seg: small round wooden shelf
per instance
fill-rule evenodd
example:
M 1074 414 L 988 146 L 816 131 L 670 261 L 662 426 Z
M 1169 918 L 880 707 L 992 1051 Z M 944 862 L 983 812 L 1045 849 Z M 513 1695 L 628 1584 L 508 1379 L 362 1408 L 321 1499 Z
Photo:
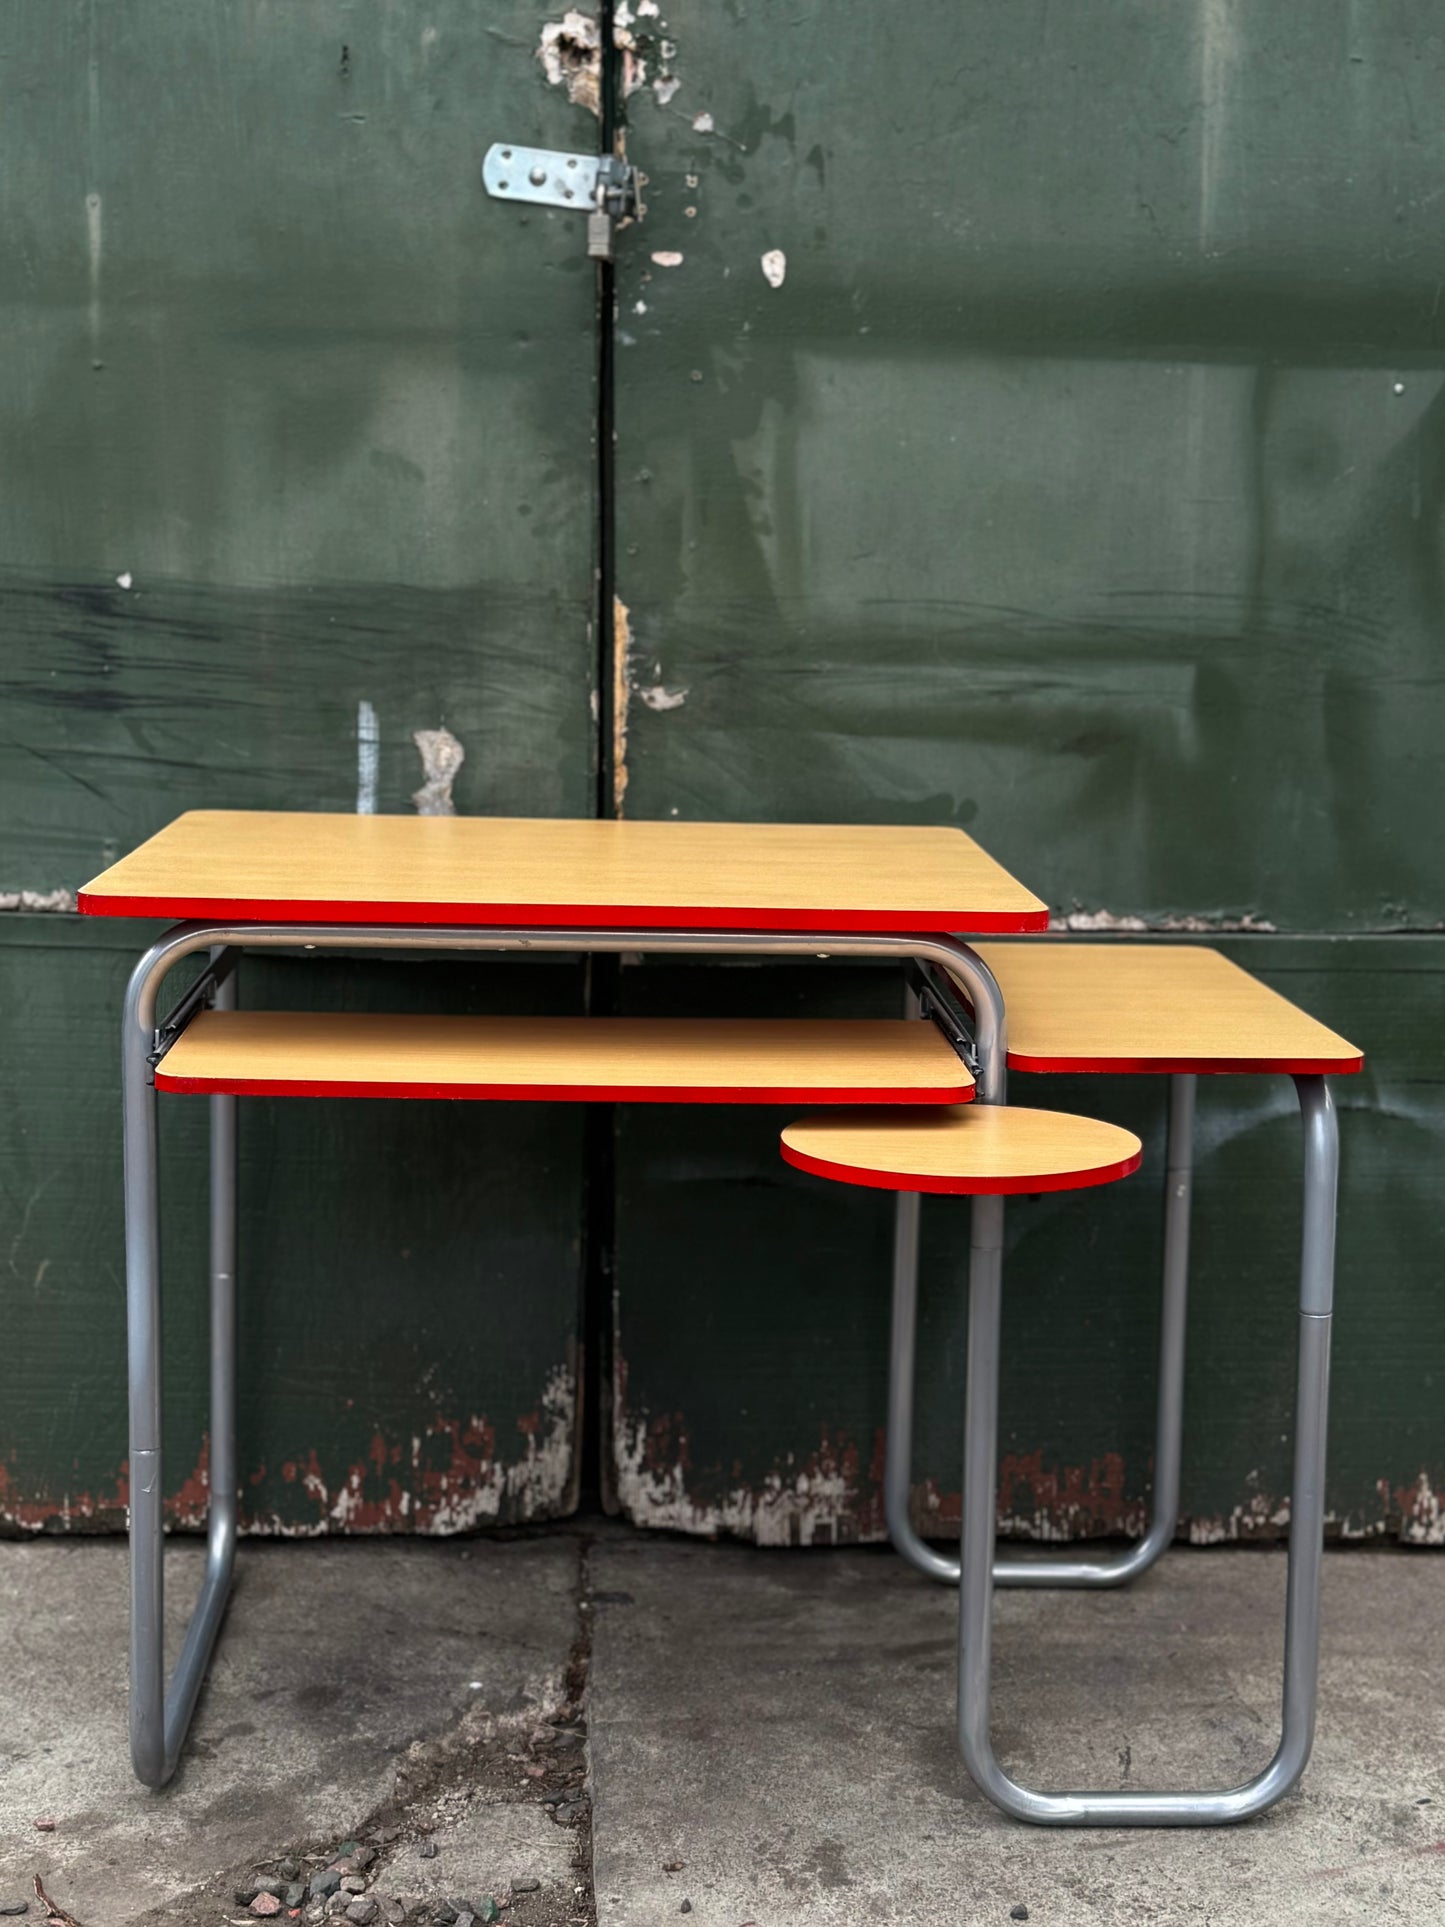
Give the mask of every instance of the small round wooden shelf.
M 783 1159 L 797 1168 L 837 1182 L 896 1191 L 967 1194 L 1015 1194 L 1087 1188 L 1119 1180 L 1137 1169 L 1143 1152 L 1139 1138 L 1123 1128 L 1077 1115 L 1019 1107 L 970 1104 L 966 1107 L 894 1110 L 860 1110 L 812 1115 L 786 1126 L 780 1139 Z

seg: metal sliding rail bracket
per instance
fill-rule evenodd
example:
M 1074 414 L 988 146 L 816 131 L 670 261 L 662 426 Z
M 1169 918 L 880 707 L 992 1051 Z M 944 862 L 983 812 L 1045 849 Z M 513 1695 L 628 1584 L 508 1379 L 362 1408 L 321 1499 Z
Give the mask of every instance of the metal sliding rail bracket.
M 956 1002 L 940 989 L 936 979 L 926 965 L 910 960 L 905 967 L 910 987 L 917 999 L 919 1016 L 934 1022 L 973 1076 L 977 1077 L 980 1069 L 980 1056 L 974 1039 Z
M 146 1059 L 153 1071 L 198 1011 L 215 1005 L 219 992 L 236 968 L 241 953 L 235 946 L 221 946 L 213 951 L 210 963 L 153 1032 L 153 1046 Z

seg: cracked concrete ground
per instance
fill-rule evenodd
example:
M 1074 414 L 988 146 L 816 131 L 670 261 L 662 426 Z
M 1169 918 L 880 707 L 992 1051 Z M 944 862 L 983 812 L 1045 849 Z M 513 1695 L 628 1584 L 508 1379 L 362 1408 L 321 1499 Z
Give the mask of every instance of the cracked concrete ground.
M 111 1539 L 0 1544 L 0 1907 L 33 1895 L 33 1876 L 86 1927 L 192 1927 L 244 1914 L 232 1897 L 238 1882 L 278 1855 L 322 1852 L 379 1824 L 398 1836 L 381 1847 L 375 1891 L 410 1899 L 503 1892 L 514 1878 L 540 1882 L 515 1909 L 519 1927 L 550 1927 L 577 1914 L 577 1827 L 557 1824 L 544 1802 L 551 1784 L 581 1769 L 567 1748 L 555 1771 L 534 1781 L 522 1768 L 530 1737 L 568 1702 L 578 1632 L 579 1540 L 565 1535 L 500 1542 L 243 1543 L 234 1594 L 179 1774 L 159 1795 L 139 1787 L 129 1771 L 126 1734 L 126 1573 L 124 1544 Z M 169 1548 L 167 1618 L 176 1651 L 204 1557 L 195 1541 Z M 54 1832 L 36 1833 L 36 1818 L 54 1819 Z M 424 1837 L 438 1852 L 420 1859 Z
M 233 1890 L 281 1855 L 326 1857 L 343 1838 L 379 1840 L 374 1892 L 415 1900 L 517 1889 L 502 1918 L 518 1927 L 662 1927 L 688 1911 L 689 1927 L 853 1927 L 856 1922 L 1005 1923 L 1022 1906 L 1033 1923 L 1445 1922 L 1445 1560 L 1356 1550 L 1327 1557 L 1321 1734 L 1302 1791 L 1255 1824 L 1226 1831 L 1046 1832 L 1006 1821 L 971 1788 L 952 1738 L 954 1600 L 881 1550 L 780 1552 L 672 1541 L 598 1522 L 505 1541 L 243 1544 L 237 1591 L 181 1773 L 160 1796 L 133 1783 L 125 1754 L 125 1548 L 114 1540 L 0 1545 L 0 1905 L 31 1896 L 34 1873 L 84 1927 L 197 1927 L 243 1917 Z M 1005 1764 L 1042 1784 L 1174 1784 L 1243 1778 L 1268 1757 L 1276 1718 L 1284 1562 L 1276 1551 L 1180 1551 L 1129 1591 L 1098 1596 L 1009 1593 L 998 1600 L 996 1734 Z M 171 1615 L 178 1634 L 201 1555 L 190 1543 L 173 1548 Z
M 1236 1927 L 1264 1923 L 1445 1922 L 1445 1561 L 1394 1552 L 1339 1552 L 1326 1557 L 1321 1719 L 1315 1755 L 1300 1792 L 1249 1826 L 1207 1831 L 1035 1829 L 1006 1819 L 971 1786 L 953 1741 L 956 1598 L 884 1552 L 780 1553 L 638 1541 L 598 1547 L 591 1706 L 595 1886 L 600 1927 L 661 1927 L 688 1898 L 696 1925 L 1010 1922 L 1019 1906 L 1037 1927 L 1149 1922 Z M 1285 1560 L 1278 1550 L 1180 1550 L 1127 1590 L 1101 1594 L 1001 1593 L 996 1604 L 994 1737 L 1004 1766 L 1042 1788 L 1235 1784 L 1267 1763 L 1277 1731 Z

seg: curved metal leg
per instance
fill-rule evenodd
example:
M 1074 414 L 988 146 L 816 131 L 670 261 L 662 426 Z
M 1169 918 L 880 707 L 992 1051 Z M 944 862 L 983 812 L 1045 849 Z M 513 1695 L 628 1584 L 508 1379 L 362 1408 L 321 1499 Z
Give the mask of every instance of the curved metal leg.
M 885 1454 L 885 1515 L 892 1544 L 915 1568 L 944 1583 L 959 1583 L 959 1562 L 954 1556 L 935 1551 L 915 1532 L 910 1514 L 917 1319 L 918 1268 L 921 1197 L 919 1193 L 898 1192 L 895 1202 L 892 1314 Z M 979 1065 L 974 1102 L 1003 1103 L 1006 1097 L 1006 1038 L 1003 1000 L 997 982 L 982 960 L 967 945 L 950 945 L 959 953 L 955 981 L 967 989 L 974 1014 Z M 911 989 L 905 994 L 905 1010 L 916 1018 L 920 1005 Z
M 1166 1162 L 1163 1270 L 1151 1521 L 1145 1536 L 1121 1553 L 1097 1558 L 1056 1556 L 994 1558 L 994 1584 L 1009 1587 L 1102 1589 L 1126 1584 L 1151 1566 L 1172 1542 L 1177 1523 L 1182 1439 L 1194 1111 L 1196 1078 L 1188 1073 L 1171 1077 Z M 929 1547 L 913 1530 L 910 1518 L 915 1367 L 919 1196 L 900 1193 L 897 1206 L 893 1282 L 893 1314 L 885 1472 L 885 1506 L 892 1543 L 917 1569 L 944 1583 L 959 1584 L 960 1560 Z
M 130 1731 L 132 1760 L 138 1777 L 153 1788 L 164 1784 L 174 1772 L 228 1598 L 237 1536 L 237 1470 L 235 1435 L 236 1098 L 225 1095 L 210 1098 L 210 1407 L 208 1556 L 203 1586 L 168 1693 L 164 1667 L 164 1615 L 160 1252 L 155 1094 L 148 1058 L 155 1028 L 157 990 L 167 970 L 185 953 L 172 934 L 147 952 L 132 974 L 126 999 L 123 1038 L 123 1081 L 130 1428 L 131 1544 Z M 234 973 L 217 991 L 217 1006 L 235 1007 Z
M 1056 1825 L 1216 1825 L 1248 1819 L 1275 1803 L 1297 1783 L 1311 1752 L 1316 1708 L 1329 1362 L 1339 1141 L 1333 1103 L 1324 1077 L 1296 1077 L 1305 1133 L 1304 1189 L 1294 1461 L 1289 1552 L 1281 1738 L 1273 1760 L 1253 1780 L 1232 1789 L 1209 1792 L 1142 1792 L 1040 1793 L 1019 1785 L 1004 1772 L 993 1753 L 990 1728 L 991 1617 L 996 1509 L 997 1399 L 1001 1297 L 1002 1200 L 975 1201 L 969 1300 L 960 1604 L 958 1736 L 965 1763 L 983 1793 L 1019 1820 Z
M 236 1467 L 234 1443 L 234 1099 L 212 1099 L 212 1358 L 211 1510 L 206 1577 L 168 1693 L 164 1676 L 161 1440 L 161 1322 L 155 1095 L 150 1070 L 158 988 L 167 971 L 187 955 L 216 946 L 319 949 L 353 947 L 434 951 L 541 953 L 583 951 L 679 954 L 888 956 L 925 962 L 945 972 L 974 1004 L 980 1057 L 979 1096 L 1002 1095 L 1006 1050 L 1002 1001 L 992 975 L 969 947 L 953 937 L 878 933 L 855 934 L 515 927 L 480 929 L 423 926 L 227 923 L 192 920 L 174 926 L 140 959 L 128 986 L 123 1026 L 123 1092 L 131 1475 L 131 1745 L 136 1774 L 149 1785 L 162 1786 L 174 1770 L 228 1597 L 236 1539 Z

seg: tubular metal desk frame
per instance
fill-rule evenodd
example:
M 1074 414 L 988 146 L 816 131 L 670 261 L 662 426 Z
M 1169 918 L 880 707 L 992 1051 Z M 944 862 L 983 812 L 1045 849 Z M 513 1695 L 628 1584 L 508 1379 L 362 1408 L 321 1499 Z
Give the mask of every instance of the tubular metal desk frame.
M 238 1528 L 235 1381 L 236 1097 L 211 1095 L 210 1372 L 210 1509 L 206 1574 L 169 1689 L 164 1667 L 160 1243 L 154 1066 L 170 1026 L 157 1024 L 158 992 L 167 973 L 186 956 L 210 950 L 211 966 L 176 1009 L 236 1006 L 235 955 L 245 947 L 892 957 L 940 970 L 973 1011 L 978 1102 L 1004 1102 L 1006 1046 L 1003 1000 L 988 967 L 966 944 L 947 936 L 595 928 L 503 928 L 196 921 L 178 924 L 143 955 L 130 978 L 122 1021 L 131 1488 L 131 1751 L 136 1773 L 146 1785 L 162 1786 L 175 1769 L 229 1596 Z M 1187 1225 L 1187 1179 L 1169 1206 L 1154 1522 L 1148 1539 L 1118 1562 L 995 1560 L 998 1389 L 1003 1199 L 986 1195 L 973 1199 L 965 1405 L 962 1556 L 957 1569 L 921 1544 L 908 1520 L 920 1198 L 901 1193 L 897 1205 L 887 1484 L 888 1522 L 899 1551 L 936 1577 L 960 1576 L 958 1736 L 965 1763 L 982 1791 L 1009 1814 L 1038 1823 L 1111 1825 L 1219 1824 L 1246 1818 L 1273 1804 L 1296 1783 L 1308 1759 L 1315 1718 L 1330 1326 L 1338 1156 L 1334 1108 L 1323 1076 L 1296 1077 L 1305 1124 L 1305 1207 L 1281 1742 L 1269 1767 L 1244 1786 L 1219 1792 L 1041 1794 L 1018 1785 L 997 1765 L 990 1737 L 991 1600 L 994 1584 L 1111 1585 L 1149 1565 L 1172 1534 L 1176 1506 Z M 1186 1142 L 1194 1079 L 1180 1077 L 1171 1108 L 1171 1173 Z

